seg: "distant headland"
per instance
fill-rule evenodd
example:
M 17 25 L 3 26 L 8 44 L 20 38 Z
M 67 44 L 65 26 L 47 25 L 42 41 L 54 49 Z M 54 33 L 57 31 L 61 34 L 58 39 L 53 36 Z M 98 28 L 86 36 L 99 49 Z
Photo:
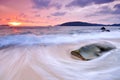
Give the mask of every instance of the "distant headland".
M 60 26 L 120 26 L 120 24 L 114 24 L 110 25 L 100 24 L 93 23 L 83 22 L 78 21 L 75 21 L 71 22 L 66 22 L 59 25 Z

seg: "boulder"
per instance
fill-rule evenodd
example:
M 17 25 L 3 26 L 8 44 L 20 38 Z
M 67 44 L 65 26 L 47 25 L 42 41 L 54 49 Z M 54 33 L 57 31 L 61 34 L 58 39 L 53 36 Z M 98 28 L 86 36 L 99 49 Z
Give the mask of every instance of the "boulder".
M 108 30 L 104 27 L 101 27 L 102 32 L 110 32 L 110 30 Z
M 106 42 L 97 42 L 99 43 L 95 43 L 83 46 L 80 48 L 76 50 L 71 51 L 71 54 L 82 59 L 83 60 L 89 60 L 94 59 L 104 54 L 104 53 L 116 48 L 115 46 L 110 43 Z
M 101 30 L 104 31 L 107 29 L 105 27 L 101 27 Z

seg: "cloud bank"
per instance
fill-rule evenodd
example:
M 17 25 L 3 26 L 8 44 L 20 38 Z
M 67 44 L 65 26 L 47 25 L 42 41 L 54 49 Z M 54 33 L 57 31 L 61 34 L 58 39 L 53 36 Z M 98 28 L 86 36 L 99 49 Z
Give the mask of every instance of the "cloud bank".
M 116 0 L 73 0 L 73 1 L 66 5 L 66 7 L 70 7 L 74 6 L 83 7 L 93 4 L 100 4 L 109 3 L 114 1 Z

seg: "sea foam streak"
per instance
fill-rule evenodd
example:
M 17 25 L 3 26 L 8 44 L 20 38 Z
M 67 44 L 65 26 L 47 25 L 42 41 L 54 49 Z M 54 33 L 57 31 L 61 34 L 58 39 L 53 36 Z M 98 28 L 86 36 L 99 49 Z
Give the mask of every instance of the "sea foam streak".
M 11 45 L 26 45 L 41 44 L 54 44 L 69 43 L 83 41 L 87 40 L 106 39 L 104 38 L 109 39 L 116 38 L 120 38 L 119 34 L 120 32 L 115 32 L 107 33 L 109 32 L 105 32 L 103 33 L 95 33 L 81 34 L 65 35 L 49 35 L 37 36 L 32 34 L 14 35 L 10 35 L 2 37 L 0 37 L 0 47 L 9 45 L 13 44 Z
M 1 47 L 0 54 L 0 80 L 96 80 L 94 79 L 101 80 L 118 80 L 120 79 L 119 74 L 120 76 L 120 65 L 119 61 L 120 57 L 120 35 L 119 37 L 120 32 L 111 32 L 109 33 L 100 33 L 96 34 L 92 33 L 88 34 L 60 35 L 46 35 L 42 36 L 28 35 L 11 35 L 3 37 L 0 38 L 0 49 Z M 107 41 L 111 43 L 117 47 L 117 49 L 113 50 L 98 58 L 90 61 L 82 61 L 79 59 L 72 58 L 70 54 L 71 51 L 80 47 L 86 44 L 90 44 L 95 42 L 99 42 L 101 41 Z M 7 46 L 9 47 L 4 47 Z

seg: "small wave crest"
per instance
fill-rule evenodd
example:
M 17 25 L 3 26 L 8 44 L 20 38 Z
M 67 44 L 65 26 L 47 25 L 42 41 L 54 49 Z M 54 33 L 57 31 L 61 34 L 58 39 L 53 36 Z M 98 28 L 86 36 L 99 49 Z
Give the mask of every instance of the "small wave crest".
M 117 34 L 120 34 L 120 32 L 111 32 L 109 33 L 106 32 L 102 33 L 91 33 L 87 34 L 89 33 L 83 34 L 76 34 L 62 35 L 63 34 L 59 35 L 61 34 L 57 35 L 59 34 L 55 35 L 47 35 L 39 36 L 31 34 L 23 34 L 15 35 L 11 35 L 0 37 L 0 47 L 2 47 L 12 45 L 29 45 L 42 44 L 46 44 L 44 45 L 50 44 L 54 44 L 69 43 L 75 43 L 81 41 L 90 40 L 97 39 L 112 38 L 120 38 L 120 36 Z

